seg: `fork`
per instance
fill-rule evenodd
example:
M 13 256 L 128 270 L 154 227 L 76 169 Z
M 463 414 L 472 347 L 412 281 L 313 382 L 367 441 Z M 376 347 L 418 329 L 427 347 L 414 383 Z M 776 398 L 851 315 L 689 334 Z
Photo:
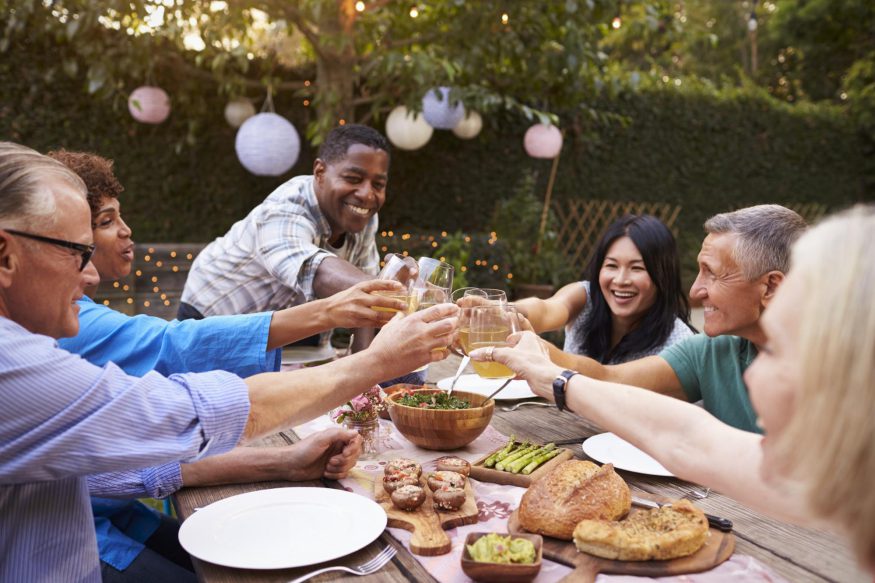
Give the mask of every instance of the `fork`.
M 711 492 L 711 487 L 706 487 L 702 489 L 692 489 L 686 493 L 683 497 L 691 500 L 698 499 L 703 499 L 708 498 Z
M 290 583 L 299 583 L 324 573 L 332 571 L 344 571 L 359 576 L 371 574 L 379 570 L 391 560 L 396 555 L 397 551 L 394 547 L 388 546 L 371 560 L 355 567 L 337 566 L 324 568 L 310 573 L 289 582 Z
M 556 406 L 552 403 L 541 402 L 535 401 L 528 401 L 524 402 L 518 403 L 512 406 L 506 407 L 501 407 L 502 411 L 510 412 L 511 411 L 516 411 L 520 407 L 529 405 L 547 407 L 551 407 Z

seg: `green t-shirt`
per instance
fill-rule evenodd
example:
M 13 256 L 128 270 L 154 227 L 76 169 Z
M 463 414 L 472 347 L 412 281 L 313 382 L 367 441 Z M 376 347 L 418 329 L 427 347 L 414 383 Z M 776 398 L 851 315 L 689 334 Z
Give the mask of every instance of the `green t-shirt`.
M 756 347 L 748 340 L 735 336 L 720 336 L 712 338 L 703 333 L 687 338 L 663 350 L 659 356 L 668 362 L 677 376 L 689 401 L 694 402 L 701 399 L 706 410 L 726 424 L 750 432 L 763 433 L 756 425 L 756 417 L 743 378 L 743 373 L 757 355 Z

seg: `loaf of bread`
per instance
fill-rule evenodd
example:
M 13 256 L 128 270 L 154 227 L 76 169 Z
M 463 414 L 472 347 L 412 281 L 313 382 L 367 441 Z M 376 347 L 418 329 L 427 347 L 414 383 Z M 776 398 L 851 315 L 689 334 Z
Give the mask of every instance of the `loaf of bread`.
M 705 543 L 709 534 L 709 526 L 704 513 L 686 500 L 680 500 L 671 505 L 655 509 L 636 511 L 623 521 L 582 520 L 573 531 L 574 543 L 580 551 L 608 559 L 631 561 L 664 560 L 687 556 L 699 550 Z
M 520 524 L 526 531 L 571 541 L 575 526 L 583 519 L 617 520 L 628 513 L 631 507 L 631 495 L 627 485 L 610 463 L 600 467 L 589 461 L 568 460 L 560 464 L 551 472 L 531 485 L 522 498 L 519 511 Z

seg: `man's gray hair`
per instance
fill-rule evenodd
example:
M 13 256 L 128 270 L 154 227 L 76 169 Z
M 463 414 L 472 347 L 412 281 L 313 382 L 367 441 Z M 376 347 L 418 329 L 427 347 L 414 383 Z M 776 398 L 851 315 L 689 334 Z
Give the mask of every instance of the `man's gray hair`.
M 51 178 L 64 180 L 85 196 L 86 188 L 83 181 L 77 175 L 62 164 L 27 147 L 10 142 L 0 142 L 0 228 L 39 228 L 53 224 L 55 219 L 56 201 L 50 190 L 44 186 L 44 180 Z
M 805 221 L 798 213 L 779 205 L 770 204 L 754 206 L 713 216 L 704 223 L 704 228 L 708 234 L 737 234 L 738 238 L 733 253 L 733 258 L 749 281 L 771 271 L 779 271 L 786 274 L 789 270 L 792 245 L 807 228 Z

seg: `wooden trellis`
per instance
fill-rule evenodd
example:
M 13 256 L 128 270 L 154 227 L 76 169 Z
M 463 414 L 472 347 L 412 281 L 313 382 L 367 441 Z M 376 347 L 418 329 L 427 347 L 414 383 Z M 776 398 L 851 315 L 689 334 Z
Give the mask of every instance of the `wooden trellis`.
M 597 242 L 604 230 L 615 220 L 625 214 L 650 214 L 662 220 L 677 237 L 677 231 L 675 224 L 682 206 L 656 202 L 641 202 L 598 200 L 572 200 L 568 201 L 558 201 L 552 206 L 559 220 L 558 239 L 559 247 L 572 265 L 581 270 L 589 263 Z

